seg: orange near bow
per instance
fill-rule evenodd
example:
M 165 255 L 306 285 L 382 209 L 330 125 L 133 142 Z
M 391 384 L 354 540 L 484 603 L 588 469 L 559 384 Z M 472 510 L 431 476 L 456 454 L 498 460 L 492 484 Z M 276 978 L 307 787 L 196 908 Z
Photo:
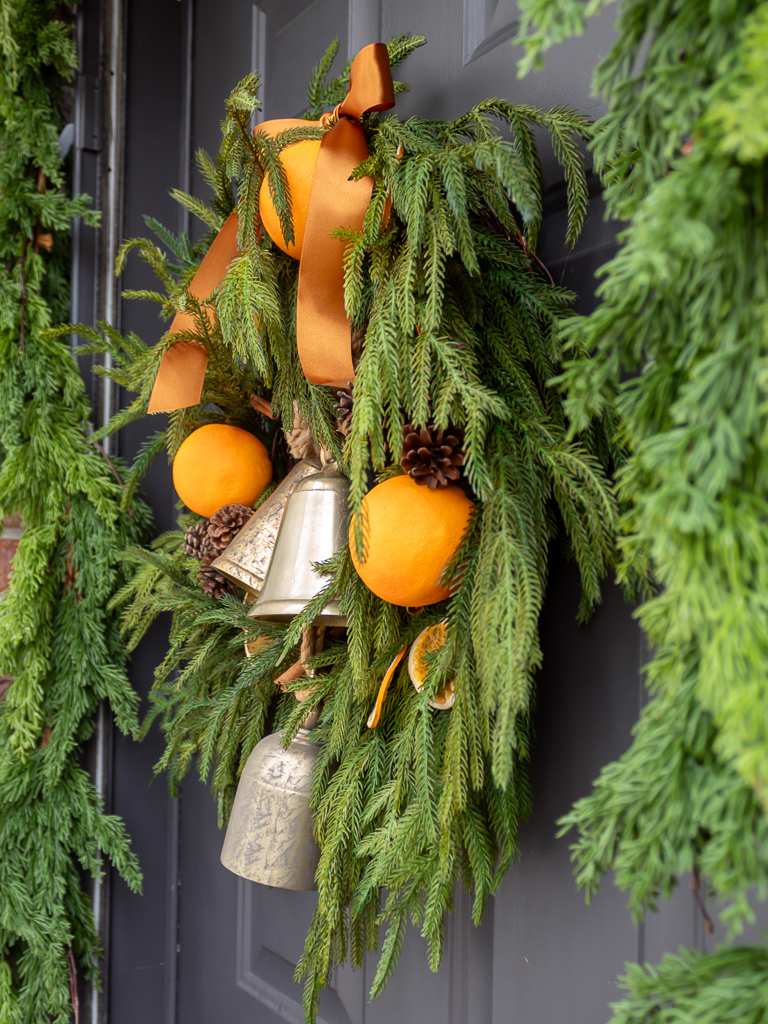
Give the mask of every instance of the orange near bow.
M 287 254 L 296 259 L 300 259 L 302 251 L 313 178 L 321 143 L 321 139 L 304 139 L 291 144 L 281 150 L 280 158 L 287 180 L 290 197 L 293 231 L 293 242 L 286 240 L 270 190 L 270 173 L 265 174 L 259 193 L 259 212 L 266 232 L 275 244 Z M 288 129 L 316 125 L 320 126 L 320 122 L 309 122 L 299 119 L 286 119 L 264 122 L 258 126 L 255 132 L 273 137 Z
M 293 126 L 330 125 L 320 141 L 305 140 L 284 148 L 284 164 L 300 164 L 304 171 L 297 175 L 292 200 L 295 242 L 293 248 L 282 237 L 276 212 L 265 199 L 262 213 L 265 229 L 283 250 L 300 257 L 297 320 L 297 346 L 304 373 L 313 384 L 342 385 L 354 378 L 351 350 L 350 323 L 344 305 L 344 242 L 330 237 L 337 227 L 361 230 L 373 187 L 372 179 L 348 180 L 356 167 L 370 155 L 360 119 L 365 112 L 391 109 L 395 102 L 387 47 L 377 42 L 360 51 L 351 65 L 349 93 L 331 115 L 324 115 L 320 122 L 289 120 L 265 122 L 254 131 L 272 135 Z M 208 355 L 197 343 L 181 341 L 168 348 L 161 361 L 148 408 L 149 413 L 167 411 L 197 404 L 200 400 Z M 222 279 L 232 258 L 237 254 L 237 217 L 234 212 L 224 224 L 190 285 L 189 293 L 200 301 L 206 299 Z M 171 333 L 192 333 L 195 318 L 181 311 L 171 325 Z

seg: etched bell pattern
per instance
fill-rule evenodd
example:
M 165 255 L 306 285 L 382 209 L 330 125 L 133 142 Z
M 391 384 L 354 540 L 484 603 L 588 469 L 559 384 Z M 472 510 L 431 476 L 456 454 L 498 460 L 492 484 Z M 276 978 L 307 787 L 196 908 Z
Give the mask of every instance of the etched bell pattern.
M 282 731 L 266 736 L 254 749 L 241 776 L 220 860 L 229 870 L 247 879 L 276 887 L 300 890 L 315 890 L 314 876 L 321 853 L 313 837 L 310 797 L 313 767 L 321 747 L 309 741 L 307 729 L 301 728 L 286 750 L 282 745 Z
M 248 593 L 256 595 L 260 592 L 268 569 L 289 497 L 301 480 L 320 469 L 320 462 L 316 459 L 308 459 L 300 462 L 293 468 L 270 496 L 256 511 L 226 549 L 212 563 L 214 568 L 233 582 L 245 588 Z

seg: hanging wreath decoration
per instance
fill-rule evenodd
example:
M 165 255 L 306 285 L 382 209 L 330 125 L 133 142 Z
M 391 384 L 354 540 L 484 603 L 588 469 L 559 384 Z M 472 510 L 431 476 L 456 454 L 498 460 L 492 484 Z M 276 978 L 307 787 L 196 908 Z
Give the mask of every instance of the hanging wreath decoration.
M 261 437 L 270 448 L 275 480 L 253 500 L 254 518 L 225 508 L 244 499 L 223 493 L 216 517 L 181 515 L 180 530 L 158 538 L 151 550 L 134 549 L 137 574 L 120 596 L 132 645 L 163 610 L 174 613 L 168 653 L 156 673 L 151 721 L 159 717 L 168 742 L 162 764 L 175 785 L 195 757 L 218 798 L 221 824 L 228 819 L 243 766 L 263 736 L 282 730 L 282 746 L 292 745 L 310 710 L 315 712 L 311 807 L 319 859 L 314 879 L 320 897 L 300 964 L 307 1021 L 315 1019 L 319 991 L 338 962 L 359 965 L 387 927 L 372 996 L 380 992 L 395 970 L 408 918 L 428 939 L 430 968 L 439 967 L 446 915 L 457 879 L 474 892 L 475 923 L 518 851 L 517 828 L 531 804 L 526 774 L 534 675 L 543 658 L 537 633 L 551 540 L 559 536 L 581 571 L 583 619 L 599 600 L 599 581 L 614 563 L 617 511 L 608 471 L 619 457 L 610 424 L 598 418 L 569 438 L 562 396 L 550 384 L 560 371 L 559 321 L 570 315 L 571 294 L 555 285 L 535 255 L 544 185 L 533 129 L 548 132 L 568 187 L 568 244 L 576 240 L 588 203 L 579 141 L 591 135 L 588 121 L 564 107 L 546 113 L 497 99 L 486 100 L 452 122 L 380 116 L 404 87 L 389 72 L 425 41 L 405 36 L 366 49 L 329 83 L 336 41 L 311 75 L 306 121 L 270 122 L 251 131 L 259 80 L 250 74 L 229 97 L 219 156 L 198 158 L 214 194 L 210 204 L 175 193 L 212 231 L 197 247 L 147 219 L 171 255 L 144 239 L 125 243 L 117 267 L 135 249 L 155 269 L 167 292 L 128 293 L 157 302 L 173 328 L 153 349 L 106 328 L 90 344 L 111 350 L 117 379 L 139 395 L 114 421 L 114 429 L 149 411 L 169 410 L 169 425 L 148 439 L 126 483 L 130 492 L 159 452 L 175 455 L 198 432 L 220 423 Z M 247 611 L 259 586 L 228 575 L 211 545 L 237 520 L 254 551 L 318 484 L 349 491 L 350 526 L 317 568 L 315 593 L 288 622 L 260 621 Z M 202 490 L 220 468 L 218 455 L 202 473 Z

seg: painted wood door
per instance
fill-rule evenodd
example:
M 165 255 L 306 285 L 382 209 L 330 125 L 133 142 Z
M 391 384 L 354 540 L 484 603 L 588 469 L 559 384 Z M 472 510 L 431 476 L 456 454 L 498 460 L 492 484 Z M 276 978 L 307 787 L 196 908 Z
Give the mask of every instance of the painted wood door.
M 534 813 L 522 832 L 521 860 L 510 871 L 481 928 L 472 927 L 467 896 L 458 891 L 441 971 L 429 973 L 424 942 L 415 931 L 409 932 L 395 979 L 375 1003 L 367 1002 L 376 957 L 361 971 L 339 970 L 321 1002 L 321 1020 L 334 1024 L 594 1024 L 607 1019 L 623 963 L 642 955 L 643 944 L 664 945 L 658 928 L 651 937 L 631 924 L 622 895 L 609 886 L 587 909 L 573 882 L 567 839 L 555 839 L 557 819 L 589 788 L 602 765 L 625 750 L 642 701 L 640 636 L 617 590 L 606 583 L 603 605 L 587 628 L 575 624 L 579 587 L 575 573 L 554 555 L 543 625 L 544 667 L 539 677 L 532 773 Z M 611 39 L 610 11 L 581 39 L 559 48 L 545 70 L 519 83 L 516 77 L 515 0 L 331 0 L 126 0 L 126 130 L 123 235 L 144 234 L 143 213 L 183 230 L 194 227 L 166 196 L 173 185 L 206 194 L 190 159 L 198 145 L 215 152 L 225 96 L 254 64 L 263 75 L 264 118 L 295 116 L 302 111 L 307 74 L 334 35 L 341 39 L 341 61 L 369 42 L 409 31 L 424 33 L 430 41 L 397 72 L 413 89 L 397 103 L 398 115 L 453 117 L 484 96 L 495 95 L 545 108 L 565 103 L 593 116 L 600 112 L 588 89 L 593 67 Z M 190 777 L 177 800 L 168 798 L 162 780 L 149 785 L 162 742 L 155 733 L 140 747 L 118 737 L 114 748 L 113 809 L 125 818 L 145 869 L 145 896 L 136 897 L 115 880 L 111 900 L 109 1019 L 112 1024 L 272 1024 L 302 1020 L 300 990 L 292 977 L 316 898 L 312 894 L 273 890 L 237 879 L 221 866 L 215 806 L 205 786 Z M 582 238 L 573 252 L 564 250 L 564 206 L 553 157 L 544 149 L 544 167 L 551 186 L 540 253 L 555 278 L 577 291 L 581 309 L 589 309 L 595 270 L 614 250 L 614 235 L 595 200 Z M 165 467 L 158 465 L 147 481 L 159 531 L 173 521 L 173 497 Z M 162 657 L 163 631 L 159 624 L 134 661 L 134 684 L 146 693 L 153 665 Z M 151 342 L 160 336 L 163 326 L 137 304 L 122 303 L 122 325 Z M 687 899 L 667 911 L 670 933 L 691 944 L 701 938 Z M 135 427 L 121 441 L 128 458 L 138 449 L 145 428 Z M 150 286 L 142 268 L 129 266 L 124 287 Z

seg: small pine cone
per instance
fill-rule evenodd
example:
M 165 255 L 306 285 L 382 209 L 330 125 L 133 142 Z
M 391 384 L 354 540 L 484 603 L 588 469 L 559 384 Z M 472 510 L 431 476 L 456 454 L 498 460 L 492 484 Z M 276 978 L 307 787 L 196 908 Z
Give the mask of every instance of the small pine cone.
M 403 428 L 404 447 L 401 462 L 402 469 L 419 484 L 425 484 L 431 489 L 447 487 L 449 483 L 458 480 L 464 460 L 462 445 L 464 433 L 461 428 L 449 427 L 446 431 L 436 430 L 433 426 L 417 428 L 409 424 Z
M 234 583 L 220 573 L 216 569 L 209 565 L 203 565 L 199 572 L 199 578 L 200 584 L 205 593 L 212 597 L 218 599 L 225 594 L 235 594 L 235 587 Z
M 336 427 L 342 435 L 348 436 L 351 429 L 353 410 L 353 382 L 348 382 L 347 386 L 348 390 L 340 390 L 337 395 L 337 401 L 335 408 L 337 414 Z
M 253 509 L 240 504 L 230 504 L 221 508 L 212 515 L 208 521 L 207 528 L 207 539 L 211 552 L 211 561 L 217 557 L 226 549 L 253 514 Z
M 293 429 L 285 433 L 287 445 L 291 456 L 298 461 L 317 457 L 318 449 L 313 438 L 308 424 L 302 421 L 299 411 L 298 403 L 295 399 L 293 403 L 294 413 L 294 420 Z
M 210 564 L 214 557 L 207 534 L 207 523 L 200 523 L 191 525 L 187 530 L 184 537 L 184 553 L 192 557 L 205 564 Z
M 351 351 L 353 367 L 356 370 L 362 355 L 367 327 L 367 321 L 351 332 Z

